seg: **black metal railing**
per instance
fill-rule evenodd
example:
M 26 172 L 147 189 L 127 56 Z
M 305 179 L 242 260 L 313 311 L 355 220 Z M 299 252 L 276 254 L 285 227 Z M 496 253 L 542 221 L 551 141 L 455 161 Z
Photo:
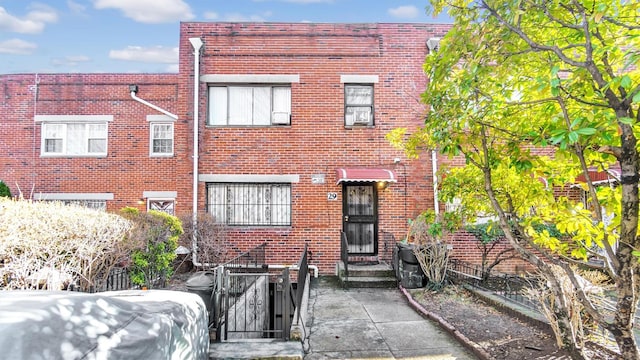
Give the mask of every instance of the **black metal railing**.
M 527 293 L 529 289 L 533 289 L 537 285 L 535 284 L 536 280 L 526 278 L 516 275 L 503 274 L 498 276 L 493 276 L 486 282 L 492 282 L 491 287 L 494 293 L 521 305 L 532 309 L 539 310 L 539 304 L 535 301 L 531 299 Z
M 307 246 L 306 245 L 298 263 L 298 289 L 294 291 L 289 267 L 277 272 L 264 263 L 266 242 L 256 247 L 215 268 L 216 280 L 212 296 L 212 315 L 211 326 L 216 334 L 216 341 L 226 341 L 235 339 L 260 338 L 282 339 L 288 340 L 295 307 L 301 304 L 308 272 Z
M 456 259 L 450 258 L 447 269 L 447 274 L 451 280 L 467 282 L 476 283 L 482 280 L 482 268 L 478 265 L 467 263 L 463 261 Z
M 344 276 L 345 280 L 348 279 L 349 274 L 348 267 L 348 261 L 349 257 L 348 248 L 347 236 L 345 232 L 341 230 L 341 243 L 340 252 L 341 260 L 343 264 L 344 268 Z
M 297 285 L 295 295 L 295 302 L 294 306 L 297 311 L 298 315 L 297 321 L 300 322 L 302 300 L 305 292 L 307 291 L 306 286 L 306 280 L 309 273 L 308 260 L 308 253 L 307 244 L 305 244 L 304 249 L 299 260 L 298 264 Z
M 71 284 L 66 290 L 73 291 L 91 293 L 103 292 L 107 291 L 126 290 L 135 288 L 130 279 L 128 271 L 126 268 L 117 267 L 110 270 L 108 274 L 98 275 L 93 284 L 83 284 L 79 285 Z
M 267 267 L 265 259 L 265 251 L 267 244 L 266 242 L 235 257 L 224 264 L 225 269 L 227 269 L 233 272 L 242 272 L 265 271 Z
M 528 296 L 527 291 L 535 286 L 534 280 L 516 275 L 503 274 L 493 275 L 485 279 L 483 275 L 482 266 L 468 263 L 458 259 L 450 259 L 447 270 L 447 274 L 450 280 L 467 284 L 483 290 L 491 291 L 495 294 L 518 304 L 535 310 L 539 309 L 538 304 Z

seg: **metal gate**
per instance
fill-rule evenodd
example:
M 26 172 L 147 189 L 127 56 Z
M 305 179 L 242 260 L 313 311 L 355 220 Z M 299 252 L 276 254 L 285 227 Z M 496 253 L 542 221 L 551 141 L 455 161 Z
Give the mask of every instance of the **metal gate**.
M 286 269 L 280 274 L 241 272 L 232 272 L 235 270 L 220 266 L 217 270 L 221 275 L 219 279 L 221 286 L 214 286 L 212 326 L 216 331 L 216 341 L 223 341 L 245 339 L 272 338 L 288 339 L 291 325 L 292 288 L 289 276 L 289 269 Z

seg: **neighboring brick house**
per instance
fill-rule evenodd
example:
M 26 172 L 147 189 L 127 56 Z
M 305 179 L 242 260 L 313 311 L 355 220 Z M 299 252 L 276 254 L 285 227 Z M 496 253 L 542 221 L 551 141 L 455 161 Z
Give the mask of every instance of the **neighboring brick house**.
M 428 24 L 198 23 L 181 23 L 179 74 L 106 74 L 0 75 L 0 102 L 0 177 L 16 195 L 19 186 L 24 197 L 76 201 L 113 211 L 126 206 L 163 209 L 177 214 L 207 211 L 229 226 L 229 236 L 238 250 L 246 250 L 266 241 L 269 264 L 293 264 L 306 243 L 309 247 L 311 264 L 318 266 L 321 274 L 333 274 L 340 257 L 341 230 L 347 234 L 350 252 L 365 260 L 388 259 L 395 240 L 404 238 L 408 219 L 434 206 L 433 169 L 430 156 L 412 161 L 388 143 L 384 136 L 395 127 L 417 128 L 423 123 L 426 107 L 418 101 L 428 82 L 421 66 L 428 51 L 427 40 L 444 36 L 450 25 Z M 194 84 L 196 69 L 200 80 Z

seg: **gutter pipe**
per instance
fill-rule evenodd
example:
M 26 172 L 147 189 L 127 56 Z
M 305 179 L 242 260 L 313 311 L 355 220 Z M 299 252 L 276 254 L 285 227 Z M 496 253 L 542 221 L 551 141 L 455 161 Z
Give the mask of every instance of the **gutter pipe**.
M 178 116 L 166 110 L 161 108 L 156 105 L 149 103 L 149 102 L 138 97 L 137 96 L 136 94 L 138 90 L 138 86 L 136 85 L 130 85 L 129 89 L 130 89 L 131 98 L 139 102 L 160 112 L 176 120 L 178 119 Z
M 197 234 L 198 224 L 197 220 L 198 210 L 198 177 L 199 145 L 199 82 L 199 69 L 200 51 L 203 44 L 202 40 L 198 37 L 188 38 L 194 50 L 194 71 L 193 106 L 193 125 L 194 129 L 193 136 L 193 206 L 192 224 L 193 222 L 192 255 L 192 264 L 197 267 L 210 266 L 213 264 L 205 264 L 198 262 L 197 251 Z

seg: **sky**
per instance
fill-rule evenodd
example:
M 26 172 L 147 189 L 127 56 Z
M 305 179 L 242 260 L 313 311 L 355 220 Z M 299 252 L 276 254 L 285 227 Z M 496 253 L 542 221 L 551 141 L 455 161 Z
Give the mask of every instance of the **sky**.
M 180 21 L 271 22 L 361 23 L 365 22 L 410 23 L 422 22 L 431 23 L 452 23 L 446 16 L 435 18 L 426 14 L 427 0 L 171 0 L 0 0 L 0 74 L 25 73 L 152 73 L 177 72 L 179 29 Z

